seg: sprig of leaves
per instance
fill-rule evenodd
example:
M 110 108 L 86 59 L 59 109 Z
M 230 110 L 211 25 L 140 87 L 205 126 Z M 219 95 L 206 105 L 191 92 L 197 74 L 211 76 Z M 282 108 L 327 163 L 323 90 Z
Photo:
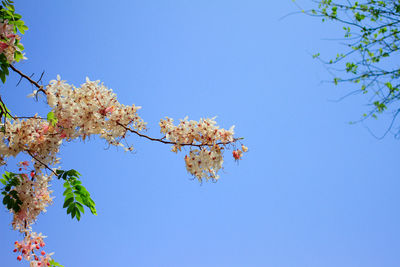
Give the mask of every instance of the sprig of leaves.
M 56 266 L 60 267 L 64 267 L 64 266 L 56 262 L 52 259 L 48 262 L 50 263 L 50 267 L 58 267 Z
M 0 11 L 2 21 L 7 20 L 8 20 L 8 23 L 14 26 L 14 32 L 17 32 L 17 30 L 22 34 L 24 34 L 28 29 L 29 28 L 25 25 L 24 21 L 21 20 L 22 16 L 19 14 L 15 13 L 15 9 L 12 1 L 2 1 L 2 7 Z
M 49 112 L 47 115 L 47 121 L 53 126 L 55 126 L 56 125 L 58 121 L 53 112 Z
M 345 43 L 347 47 L 342 53 L 338 53 L 336 57 L 326 61 L 320 58 L 319 53 L 313 56 L 330 65 L 336 65 L 335 69 L 340 76 L 333 79 L 334 84 L 345 83 L 353 83 L 357 85 L 351 95 L 358 93 L 366 95 L 369 109 L 359 121 L 362 121 L 370 117 L 376 119 L 378 114 L 385 113 L 392 117 L 392 122 L 384 135 L 392 129 L 398 128 L 400 121 L 399 103 L 400 97 L 400 70 L 396 60 L 400 50 L 400 1 L 356 0 L 341 1 L 323 0 L 317 0 L 318 8 L 304 12 L 309 15 L 322 18 L 322 21 L 332 21 L 340 24 L 344 31 Z M 396 130 L 395 137 L 400 137 L 400 131 Z
M 0 119 L 4 117 L 3 116 L 6 118 L 12 118 L 10 114 L 11 114 L 11 112 L 6 106 L 3 101 L 0 100 Z
M 21 210 L 21 206 L 23 203 L 20 199 L 17 191 L 13 189 L 16 186 L 20 185 L 21 181 L 20 179 L 21 179 L 19 174 L 8 172 L 4 172 L 6 173 L 2 175 L 3 179 L 0 179 L 0 182 L 5 186 L 0 194 L 4 195 L 2 203 L 10 210 L 12 209 L 15 213 L 19 212 Z
M 68 171 L 61 170 L 57 170 L 58 179 L 62 179 L 65 180 L 64 185 L 65 190 L 63 194 L 65 197 L 63 208 L 67 208 L 67 214 L 71 214 L 71 218 L 75 217 L 79 221 L 81 217 L 81 213 L 84 213 L 84 209 L 83 205 L 90 209 L 92 214 L 97 215 L 97 212 L 95 208 L 95 202 L 91 199 L 90 194 L 82 184 L 79 178 L 81 174 L 75 170 L 72 169 Z

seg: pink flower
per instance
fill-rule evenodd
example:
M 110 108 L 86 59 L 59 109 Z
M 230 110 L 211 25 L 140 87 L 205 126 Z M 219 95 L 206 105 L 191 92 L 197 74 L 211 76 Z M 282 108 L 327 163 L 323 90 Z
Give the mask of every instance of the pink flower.
M 240 160 L 242 156 L 242 150 L 241 152 L 238 148 L 236 151 L 235 149 L 232 153 L 235 160 Z
M 49 129 L 49 125 L 48 124 L 44 124 L 42 130 L 43 128 L 43 130 L 42 134 L 46 134 L 47 133 Z
M 8 44 L 4 42 L 0 42 L 0 52 L 3 52 L 9 45 Z
M 24 161 L 20 163 L 22 164 L 21 165 L 25 166 L 29 166 L 29 162 L 28 161 Z
M 107 112 L 112 113 L 115 109 L 115 107 L 113 106 L 109 106 L 111 107 L 108 107 L 105 109 L 105 113 L 109 113 Z

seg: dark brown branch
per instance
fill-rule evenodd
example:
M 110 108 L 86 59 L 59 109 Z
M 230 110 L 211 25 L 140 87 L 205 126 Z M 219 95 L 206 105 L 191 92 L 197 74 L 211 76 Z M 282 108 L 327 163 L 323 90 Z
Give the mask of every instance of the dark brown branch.
M 240 138 L 236 138 L 232 140 L 234 141 L 228 142 L 220 142 L 213 144 L 202 144 L 184 143 L 182 144 L 175 142 L 168 141 L 162 140 L 166 137 L 160 138 L 153 138 L 146 135 L 142 134 L 137 131 L 130 128 L 125 125 L 121 124 L 122 123 L 117 122 L 117 124 L 124 128 L 124 129 L 133 133 L 139 136 L 147 139 L 151 141 L 158 142 L 165 144 L 177 145 L 182 146 L 190 146 L 197 147 L 201 148 L 205 146 L 222 145 L 227 145 L 233 143 L 234 143 L 239 140 L 240 140 Z
M 44 118 L 32 116 L 14 116 L 13 119 L 32 119 L 45 120 Z
M 31 157 L 42 165 L 47 169 L 51 171 L 54 175 L 58 176 L 57 173 L 46 164 L 44 163 L 32 154 L 30 151 L 26 150 L 26 151 Z
M 27 80 L 33 85 L 38 88 L 38 92 L 44 92 L 42 93 L 46 94 L 46 91 L 42 88 L 45 88 L 41 85 L 40 85 L 30 77 L 23 73 L 19 70 L 17 69 L 12 65 L 10 65 L 10 68 L 15 72 L 19 74 L 19 75 Z

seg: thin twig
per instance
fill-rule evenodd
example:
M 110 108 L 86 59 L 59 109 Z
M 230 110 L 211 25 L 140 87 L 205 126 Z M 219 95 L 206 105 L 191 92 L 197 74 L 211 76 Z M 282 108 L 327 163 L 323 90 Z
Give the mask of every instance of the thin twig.
M 46 164 L 44 163 L 32 154 L 30 151 L 26 150 L 27 153 L 34 159 L 46 168 L 51 171 L 54 175 L 58 176 L 58 174 Z
M 30 83 L 38 88 L 38 92 L 44 92 L 42 93 L 46 94 L 46 91 L 42 88 L 45 88 L 41 85 L 40 85 L 30 77 L 26 75 L 19 70 L 17 69 L 12 65 L 10 65 L 10 67 L 13 71 L 17 73 L 22 77 L 29 81 Z
M 205 146 L 222 145 L 227 145 L 235 142 L 241 139 L 237 138 L 236 138 L 229 142 L 220 142 L 213 144 L 201 144 L 187 143 L 183 143 L 183 144 L 175 142 L 168 141 L 162 140 L 166 137 L 160 138 L 153 138 L 149 136 L 142 134 L 137 131 L 130 128 L 118 122 L 116 123 L 119 125 L 128 131 L 129 131 L 139 136 L 147 139 L 151 141 L 158 142 L 165 144 L 178 145 L 183 147 L 184 146 L 190 146 L 197 147 L 201 148 Z
M 42 79 L 45 72 L 43 71 L 41 74 L 40 78 L 37 80 L 37 83 L 41 82 Z

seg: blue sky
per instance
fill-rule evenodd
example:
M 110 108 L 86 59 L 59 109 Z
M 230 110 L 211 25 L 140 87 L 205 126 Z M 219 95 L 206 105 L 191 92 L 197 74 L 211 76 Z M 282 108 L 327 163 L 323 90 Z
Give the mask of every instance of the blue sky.
M 399 142 L 391 136 L 379 141 L 367 131 L 364 124 L 348 125 L 368 109 L 362 96 L 351 97 L 339 102 L 333 102 L 350 91 L 347 85 L 338 87 L 320 81 L 332 79 L 324 66 L 312 59 L 311 54 L 334 55 L 344 49 L 338 42 L 325 39 L 342 36 L 341 27 L 299 14 L 281 18 L 297 9 L 291 1 L 49 1 L 16 1 L 16 7 L 30 29 L 23 38 L 28 60 L 16 66 L 26 73 L 38 75 L 45 70 L 44 84 L 60 74 L 62 78 L 75 85 L 83 84 L 86 76 L 103 82 L 117 93 L 120 103 L 142 105 L 140 115 L 148 123 L 150 135 L 159 136 L 158 120 L 166 116 L 179 120 L 187 115 L 192 119 L 217 116 L 218 123 L 225 128 L 235 125 L 236 135 L 244 138 L 249 151 L 238 165 L 227 155 L 221 178 L 217 183 L 199 183 L 191 179 L 184 166 L 183 153 L 175 155 L 168 146 L 148 142 L 133 135 L 130 140 L 136 148 L 136 154 L 123 153 L 122 149 L 108 148 L 98 137 L 84 143 L 78 141 L 63 145 L 61 155 L 63 169 L 77 169 L 97 205 L 98 215 L 85 214 L 79 223 L 71 219 L 62 208 L 62 185 L 55 180 L 52 187 L 56 198 L 46 214 L 40 216 L 34 229 L 48 236 L 46 250 L 55 252 L 54 258 L 67 267 L 107 266 L 174 267 L 184 266 L 231 267 L 250 266 L 293 267 L 400 266 L 400 234 L 398 156 Z M 44 114 L 48 111 L 43 98 L 36 103 L 25 96 L 34 90 L 26 81 L 15 87 L 19 77 L 12 74 L 1 93 L 9 108 L 18 115 Z M 10 228 L 11 217 L 4 208 L 0 214 L 0 241 L 2 266 L 23 266 L 12 252 L 14 241 L 23 238 Z M 387 128 L 387 118 L 368 125 L 379 135 Z

